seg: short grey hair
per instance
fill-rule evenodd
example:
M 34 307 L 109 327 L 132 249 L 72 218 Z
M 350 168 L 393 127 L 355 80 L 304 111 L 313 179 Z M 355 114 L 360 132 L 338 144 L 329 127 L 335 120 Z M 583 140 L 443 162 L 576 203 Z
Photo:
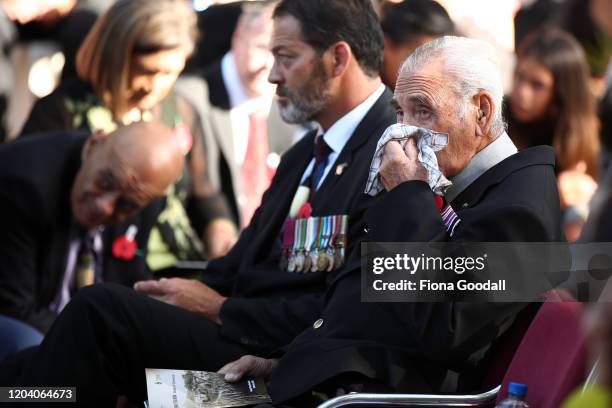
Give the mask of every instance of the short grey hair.
M 427 43 L 416 49 L 404 62 L 400 70 L 400 75 L 414 72 L 427 63 L 438 58 L 442 59 L 444 72 L 450 75 L 456 81 L 450 81 L 456 94 L 463 99 L 461 114 L 465 116 L 468 100 L 480 91 L 484 91 L 490 94 L 496 107 L 493 113 L 493 125 L 492 130 L 496 136 L 505 130 L 506 126 L 503 119 L 502 110 L 502 105 L 504 93 L 499 60 L 495 48 L 485 41 L 453 36 L 445 36 Z

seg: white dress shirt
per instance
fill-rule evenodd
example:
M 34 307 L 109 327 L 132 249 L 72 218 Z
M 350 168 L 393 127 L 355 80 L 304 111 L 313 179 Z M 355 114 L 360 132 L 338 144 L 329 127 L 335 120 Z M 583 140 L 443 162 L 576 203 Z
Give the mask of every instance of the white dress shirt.
M 330 170 L 334 165 L 339 155 L 359 124 L 363 119 L 385 90 L 385 85 L 381 84 L 368 98 L 333 124 L 323 135 L 324 140 L 331 149 L 331 151 L 328 157 L 328 161 L 320 181 L 316 187 L 318 189 L 322 184 Z M 312 173 L 315 160 L 313 158 L 307 167 L 301 179 L 301 184 Z M 319 127 L 319 134 L 324 133 Z

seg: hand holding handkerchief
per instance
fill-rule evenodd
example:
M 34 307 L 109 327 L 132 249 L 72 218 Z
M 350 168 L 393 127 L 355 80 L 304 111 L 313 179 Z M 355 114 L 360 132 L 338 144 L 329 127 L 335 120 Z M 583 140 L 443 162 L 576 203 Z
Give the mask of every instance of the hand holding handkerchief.
M 439 195 L 443 195 L 446 189 L 452 185 L 452 184 L 440 171 L 435 153 L 448 145 L 448 134 L 435 132 L 431 130 L 402 124 L 395 124 L 388 127 L 381 137 L 377 145 L 372 162 L 370 167 L 369 176 L 366 186 L 365 192 L 373 197 L 384 189 L 379 173 L 383 158 L 386 144 L 390 141 L 398 141 L 403 149 L 410 138 L 415 138 L 418 151 L 418 155 L 417 160 L 424 166 L 427 171 L 428 177 L 428 183 L 433 192 Z

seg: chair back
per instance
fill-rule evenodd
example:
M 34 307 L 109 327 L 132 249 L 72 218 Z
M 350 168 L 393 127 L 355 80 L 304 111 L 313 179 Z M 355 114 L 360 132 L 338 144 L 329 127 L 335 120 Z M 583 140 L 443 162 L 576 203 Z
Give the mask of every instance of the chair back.
M 555 291 L 549 294 L 530 324 L 515 353 L 503 379 L 502 387 L 497 399 L 498 402 L 507 396 L 507 387 L 510 382 L 519 382 L 528 385 L 527 401 L 532 407 L 543 408 L 557 408 L 572 390 L 585 381 L 587 360 L 586 342 L 583 324 L 584 305 L 571 299 L 563 292 Z

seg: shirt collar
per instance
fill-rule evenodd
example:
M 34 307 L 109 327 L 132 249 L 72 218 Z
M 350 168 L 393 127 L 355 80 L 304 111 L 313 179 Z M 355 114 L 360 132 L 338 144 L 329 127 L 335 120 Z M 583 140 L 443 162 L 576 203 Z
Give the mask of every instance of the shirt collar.
M 334 123 L 323 135 L 324 140 L 334 153 L 339 153 L 344 147 L 359 124 L 363 119 L 385 90 L 385 85 L 381 84 L 372 94 L 361 103 Z M 319 130 L 319 134 L 321 134 L 322 130 Z
M 488 170 L 499 163 L 517 152 L 517 148 L 509 137 L 505 131 L 499 137 L 475 155 L 466 167 L 461 172 L 451 179 L 452 185 L 445 194 L 446 201 L 451 202 L 473 182 Z
M 244 89 L 239 76 L 233 53 L 230 51 L 224 55 L 221 61 L 221 72 L 224 84 L 228 93 L 231 108 L 234 108 L 248 101 L 249 98 Z

